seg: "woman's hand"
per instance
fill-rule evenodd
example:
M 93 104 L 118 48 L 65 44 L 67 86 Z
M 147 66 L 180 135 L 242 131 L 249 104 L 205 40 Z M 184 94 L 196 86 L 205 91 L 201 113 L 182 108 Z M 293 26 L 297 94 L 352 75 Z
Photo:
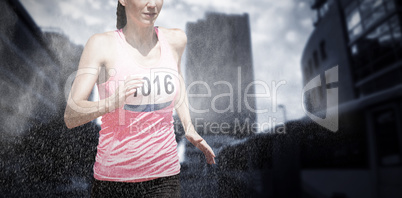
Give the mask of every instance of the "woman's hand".
M 109 111 L 112 111 L 116 109 L 121 107 L 125 102 L 126 98 L 132 95 L 136 92 L 138 88 L 142 87 L 144 83 L 142 77 L 134 76 L 135 75 L 131 75 L 126 77 L 124 83 L 119 84 L 115 91 L 115 93 L 109 97 Z
M 197 133 L 193 133 L 189 132 L 190 133 L 186 133 L 185 137 L 195 146 L 203 152 L 206 158 L 208 164 L 215 164 L 215 160 L 214 158 L 216 157 L 212 149 L 211 148 L 203 138 Z

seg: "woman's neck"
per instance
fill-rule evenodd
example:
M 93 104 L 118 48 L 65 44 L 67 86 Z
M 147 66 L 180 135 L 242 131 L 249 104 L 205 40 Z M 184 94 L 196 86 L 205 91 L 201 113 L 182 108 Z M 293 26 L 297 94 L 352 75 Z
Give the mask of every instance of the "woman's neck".
M 133 47 L 139 50 L 140 51 L 148 51 L 153 48 L 156 44 L 158 40 L 155 30 L 153 25 L 147 26 L 140 26 L 131 24 L 127 24 L 123 29 L 123 32 L 125 36 L 127 42 Z

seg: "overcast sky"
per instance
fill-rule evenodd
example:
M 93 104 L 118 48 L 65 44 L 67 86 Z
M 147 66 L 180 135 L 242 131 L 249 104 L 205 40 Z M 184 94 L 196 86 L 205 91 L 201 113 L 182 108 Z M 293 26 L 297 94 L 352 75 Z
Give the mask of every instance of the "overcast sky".
M 171 28 L 180 28 L 184 30 L 187 22 L 194 22 L 205 17 L 205 12 L 215 12 L 233 14 L 239 14 L 248 13 L 250 21 L 253 59 L 255 79 L 265 81 L 271 88 L 271 82 L 287 82 L 279 88 L 277 94 L 277 105 L 282 104 L 286 106 L 288 119 L 296 119 L 305 115 L 302 109 L 301 93 L 302 87 L 302 79 L 300 67 L 301 54 L 309 36 L 313 30 L 312 21 L 312 13 L 306 0 L 209 0 L 164 0 L 164 4 L 156 25 Z M 36 22 L 42 29 L 58 28 L 68 36 L 73 43 L 84 45 L 91 34 L 114 30 L 116 22 L 116 10 L 117 0 L 20 0 Z M 257 104 L 259 109 L 269 109 L 268 113 L 257 115 L 260 123 L 268 121 L 270 117 L 277 119 L 277 123 L 282 121 L 283 115 L 282 111 L 272 112 L 273 98 L 259 98 Z M 256 86 L 256 93 L 262 93 L 266 92 L 261 86 Z

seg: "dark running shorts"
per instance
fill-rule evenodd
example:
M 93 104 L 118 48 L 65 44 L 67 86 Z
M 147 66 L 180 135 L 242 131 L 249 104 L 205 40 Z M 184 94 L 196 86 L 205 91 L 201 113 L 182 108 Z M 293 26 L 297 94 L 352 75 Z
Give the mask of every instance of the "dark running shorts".
M 164 177 L 142 182 L 119 182 L 95 180 L 92 186 L 91 195 L 92 198 L 110 198 L 114 197 L 119 198 L 130 197 L 152 198 L 156 197 L 179 198 L 180 196 L 180 174 Z

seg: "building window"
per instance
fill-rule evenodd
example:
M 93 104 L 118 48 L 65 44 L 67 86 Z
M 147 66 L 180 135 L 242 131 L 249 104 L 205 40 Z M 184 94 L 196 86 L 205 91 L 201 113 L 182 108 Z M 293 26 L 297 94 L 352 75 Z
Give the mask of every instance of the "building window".
M 351 14 L 347 17 L 347 24 L 349 33 L 349 37 L 351 41 L 352 40 L 356 37 L 362 32 L 361 19 L 360 14 L 358 11 L 358 9 L 354 9 Z
M 381 7 L 379 7 L 373 11 L 370 10 L 370 13 L 366 15 L 362 15 L 362 17 L 365 17 L 365 20 L 363 22 L 363 27 L 366 29 L 370 28 L 373 24 L 383 17 L 385 16 L 385 9 L 382 5 Z
M 314 5 L 313 9 L 317 10 L 313 16 L 313 20 L 314 24 L 316 24 L 327 14 L 332 3 L 332 0 L 327 1 L 325 0 L 319 2 L 315 1 L 312 2 L 312 5 Z
M 325 41 L 321 41 L 320 43 L 320 47 L 321 59 L 324 60 L 327 58 L 326 48 L 326 44 Z
M 401 27 L 399 23 L 399 21 L 397 17 L 393 17 L 390 21 L 390 25 L 393 33 L 393 38 L 395 41 L 399 41 L 399 45 L 400 45 L 402 41 L 401 36 Z
M 327 12 L 328 12 L 329 8 L 328 2 L 326 2 L 318 9 L 319 11 L 321 19 L 323 17 L 324 17 Z
M 309 76 L 312 77 L 310 76 L 314 74 L 312 62 L 311 57 L 308 61 L 308 64 Z
M 374 73 L 383 69 L 402 59 L 402 57 L 398 54 L 402 53 L 402 49 L 401 42 L 402 44 L 401 35 L 400 24 L 397 16 L 395 16 L 381 24 L 374 29 L 363 37 L 356 41 L 350 48 L 352 54 L 353 66 L 355 78 L 358 81 L 363 79 Z
M 313 16 L 313 23 L 316 24 L 317 24 L 320 18 L 319 13 L 318 11 L 314 13 Z
M 373 14 L 370 13 L 374 12 L 379 9 L 384 10 L 384 7 L 382 5 L 382 0 L 374 0 L 376 1 L 370 0 L 361 0 L 360 3 L 360 12 L 364 18 L 365 17 Z M 375 13 L 374 14 L 375 16 Z
M 395 11 L 395 6 L 392 0 L 357 0 L 349 4 L 345 9 L 346 21 L 350 40 L 356 39 L 361 33 L 370 28 L 377 22 L 381 19 L 385 17 L 387 13 Z
M 313 58 L 314 68 L 317 72 L 318 71 L 319 65 L 319 63 L 317 51 L 314 51 L 313 54 Z
M 354 44 L 351 48 L 352 55 L 356 55 L 358 52 L 357 46 L 355 45 Z
M 361 20 L 360 14 L 358 10 L 359 9 L 354 9 L 350 15 L 348 15 L 347 20 L 348 30 L 352 30 L 353 29 L 359 24 L 360 24 Z

